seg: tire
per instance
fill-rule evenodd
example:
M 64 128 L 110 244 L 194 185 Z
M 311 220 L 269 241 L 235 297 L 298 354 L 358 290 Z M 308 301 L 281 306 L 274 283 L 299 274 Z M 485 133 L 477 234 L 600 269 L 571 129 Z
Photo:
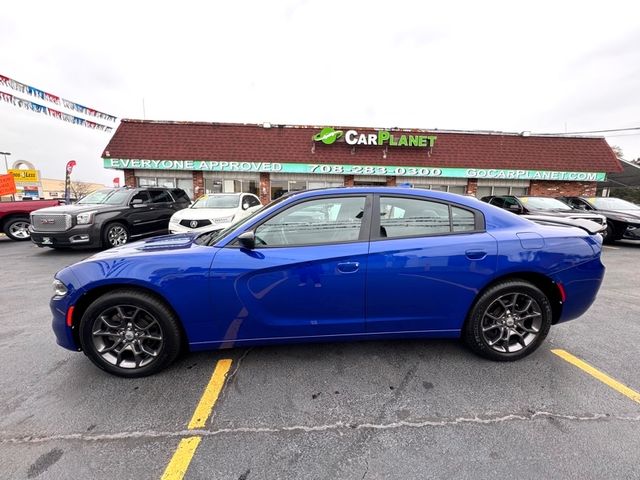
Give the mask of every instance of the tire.
M 615 232 L 612 225 L 608 222 L 606 230 L 602 233 L 603 239 L 603 243 L 607 244 L 611 244 L 615 243 L 616 239 L 614 236 Z
M 16 217 L 8 220 L 5 224 L 3 230 L 7 237 L 15 241 L 25 241 L 30 240 L 30 233 L 29 231 L 30 221 L 28 217 Z
M 481 356 L 496 361 L 514 361 L 529 355 L 539 347 L 548 334 L 552 320 L 552 311 L 550 301 L 543 292 L 531 283 L 516 279 L 501 282 L 491 287 L 480 296 L 471 311 L 462 332 L 463 340 L 472 351 Z
M 104 228 L 103 235 L 103 247 L 111 248 L 123 245 L 128 243 L 130 237 L 128 229 L 124 224 L 118 222 L 114 222 L 109 224 Z
M 172 363 L 179 354 L 182 337 L 178 319 L 168 306 L 153 295 L 135 290 L 124 289 L 114 291 L 101 296 L 88 306 L 80 322 L 79 337 L 82 350 L 96 366 L 108 372 L 122 377 L 133 378 L 146 376 L 159 372 Z

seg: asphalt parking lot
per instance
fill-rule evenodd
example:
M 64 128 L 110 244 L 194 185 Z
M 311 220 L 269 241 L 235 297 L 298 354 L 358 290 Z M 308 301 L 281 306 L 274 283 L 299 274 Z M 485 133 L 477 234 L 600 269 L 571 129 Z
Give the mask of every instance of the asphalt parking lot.
M 95 368 L 83 355 L 57 347 L 50 329 L 49 301 L 53 273 L 91 253 L 42 250 L 27 242 L 12 242 L 0 236 L 0 366 L 0 478 L 63 478 L 212 479 L 248 479 L 515 478 L 640 478 L 640 360 L 640 291 L 639 286 L 640 244 L 622 242 L 603 251 L 607 275 L 596 303 L 583 318 L 553 327 L 546 343 L 533 355 L 513 364 L 496 363 L 477 358 L 456 341 L 391 341 L 252 348 L 186 355 L 164 372 L 149 378 L 130 380 L 113 377 Z M 551 351 L 562 350 L 598 369 L 590 374 Z M 602 371 L 610 377 L 595 378 Z

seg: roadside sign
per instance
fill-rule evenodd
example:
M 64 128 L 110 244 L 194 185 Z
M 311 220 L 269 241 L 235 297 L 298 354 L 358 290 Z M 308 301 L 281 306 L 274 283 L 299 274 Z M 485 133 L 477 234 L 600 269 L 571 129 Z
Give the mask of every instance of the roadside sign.
M 13 175 L 11 174 L 2 174 L 0 177 L 0 196 L 8 195 L 12 195 L 16 193 L 16 187 Z

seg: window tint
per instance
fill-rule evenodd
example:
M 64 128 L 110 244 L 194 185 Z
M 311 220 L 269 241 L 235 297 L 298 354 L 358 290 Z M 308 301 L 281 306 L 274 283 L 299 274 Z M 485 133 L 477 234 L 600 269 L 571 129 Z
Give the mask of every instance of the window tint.
M 427 235 L 441 233 L 447 233 L 451 231 L 448 205 L 427 200 L 389 197 L 380 197 L 380 236 L 391 238 Z
M 190 203 L 190 199 L 186 192 L 184 190 L 180 189 L 173 189 L 171 192 L 176 201 L 181 202 L 185 202 Z
M 143 205 L 144 204 L 148 204 L 150 201 L 149 193 L 146 191 L 140 191 L 134 195 L 131 199 L 130 203 L 131 203 L 135 200 L 139 200 L 138 199 L 142 200 Z
M 243 199 L 243 204 L 248 203 L 250 208 L 253 207 L 261 205 L 260 201 L 255 197 L 251 195 L 245 195 Z
M 151 197 L 151 203 L 172 203 L 173 200 L 169 193 L 165 190 L 150 190 L 149 193 Z
M 452 228 L 454 232 L 463 231 L 471 231 L 475 230 L 475 217 L 474 213 L 468 210 L 457 207 L 451 206 L 452 222 Z
M 358 240 L 364 213 L 365 197 L 342 197 L 313 200 L 295 205 L 276 215 L 258 227 L 255 232 L 257 246 L 309 245 L 353 241 Z

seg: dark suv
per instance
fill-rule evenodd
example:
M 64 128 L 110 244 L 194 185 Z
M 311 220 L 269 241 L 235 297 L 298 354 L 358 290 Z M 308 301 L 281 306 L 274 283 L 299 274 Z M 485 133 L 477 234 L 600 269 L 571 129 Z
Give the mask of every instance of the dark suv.
M 143 188 L 122 188 L 98 190 L 88 195 L 75 204 L 41 209 L 31 213 L 31 239 L 35 244 L 54 248 L 67 247 L 113 247 L 127 243 L 130 239 L 150 235 L 167 233 L 169 220 L 173 213 L 190 205 L 190 200 L 187 194 L 181 189 L 147 187 Z

